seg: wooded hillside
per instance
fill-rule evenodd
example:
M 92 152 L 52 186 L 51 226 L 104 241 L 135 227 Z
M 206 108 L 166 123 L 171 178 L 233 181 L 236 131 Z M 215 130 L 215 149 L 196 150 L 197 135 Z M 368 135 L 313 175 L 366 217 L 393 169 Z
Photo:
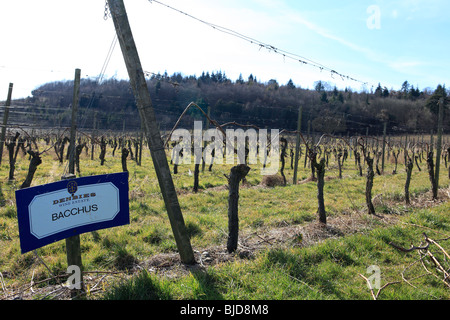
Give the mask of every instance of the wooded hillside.
M 279 84 L 275 79 L 262 84 L 251 74 L 245 81 L 241 75 L 236 81 L 229 80 L 223 72 L 204 72 L 201 77 L 163 74 L 153 74 L 148 76 L 148 85 L 156 113 L 162 130 L 169 130 L 189 103 L 195 102 L 206 111 L 210 107 L 211 117 L 221 123 L 232 121 L 244 124 L 253 124 L 263 128 L 296 129 L 299 106 L 303 106 L 302 131 L 307 131 L 309 122 L 311 132 L 338 134 L 365 134 L 368 127 L 370 135 L 382 134 L 384 122 L 387 122 L 387 130 L 392 134 L 417 133 L 436 131 L 437 121 L 437 104 L 440 98 L 445 98 L 446 119 L 444 119 L 444 133 L 450 129 L 448 118 L 448 95 L 445 86 L 440 85 L 434 90 L 419 90 L 405 81 L 398 92 L 380 86 L 370 91 L 354 92 L 349 89 L 341 91 L 325 82 L 317 81 L 314 90 L 299 88 L 290 81 L 286 84 Z M 97 129 L 122 130 L 138 130 L 141 125 L 135 103 L 128 81 L 123 80 L 109 79 L 99 83 L 90 79 L 82 79 L 81 90 L 79 129 L 92 129 L 95 121 Z M 26 123 L 40 128 L 66 126 L 70 123 L 70 108 L 73 92 L 73 81 L 61 81 L 43 84 L 32 92 L 32 96 L 15 102 L 16 107 L 11 119 L 14 123 Z M 187 128 L 192 127 L 192 119 L 202 119 L 200 112 L 192 108 L 183 120 Z

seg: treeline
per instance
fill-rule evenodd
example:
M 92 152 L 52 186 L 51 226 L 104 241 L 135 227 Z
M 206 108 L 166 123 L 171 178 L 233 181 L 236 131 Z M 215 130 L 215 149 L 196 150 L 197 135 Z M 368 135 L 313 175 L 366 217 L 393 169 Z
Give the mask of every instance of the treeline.
M 405 81 L 398 92 L 379 85 L 375 89 L 356 92 L 350 89 L 340 90 L 323 81 L 317 81 L 313 90 L 296 87 L 290 79 L 285 85 L 273 80 L 263 83 L 251 74 L 246 80 L 241 76 L 233 81 L 220 72 L 203 72 L 201 76 L 183 76 L 179 74 L 150 74 L 147 82 L 157 117 L 162 130 L 170 130 L 189 102 L 196 102 L 206 113 L 209 107 L 211 117 L 221 123 L 232 121 L 244 124 L 253 124 L 263 128 L 297 129 L 298 108 L 303 105 L 302 130 L 306 131 L 344 135 L 364 134 L 377 135 L 382 133 L 385 121 L 389 133 L 428 133 L 437 127 L 438 100 L 444 97 L 445 107 L 444 131 L 449 131 L 448 110 L 448 93 L 445 87 L 440 85 L 434 90 L 419 90 Z M 141 123 L 137 112 L 135 100 L 128 81 L 111 78 L 100 83 L 94 80 L 84 78 L 81 82 L 81 90 L 79 121 L 82 129 L 90 129 L 94 127 L 101 130 L 139 130 Z M 22 101 L 27 107 L 21 115 L 22 122 L 39 122 L 39 126 L 69 126 L 71 113 L 69 107 L 72 102 L 73 88 L 73 81 L 58 81 L 44 84 L 32 92 L 32 96 Z M 204 119 L 199 111 L 193 107 L 183 120 L 190 129 L 193 119 Z

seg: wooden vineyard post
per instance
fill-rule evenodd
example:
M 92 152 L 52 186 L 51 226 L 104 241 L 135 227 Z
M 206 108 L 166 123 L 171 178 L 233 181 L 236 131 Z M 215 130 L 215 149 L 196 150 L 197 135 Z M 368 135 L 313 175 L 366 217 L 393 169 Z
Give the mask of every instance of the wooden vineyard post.
M 80 289 L 71 289 L 71 298 L 75 298 L 84 292 L 83 271 L 82 259 L 81 254 L 81 244 L 80 235 L 76 235 L 65 239 L 66 245 L 66 249 L 67 263 L 68 267 L 73 266 L 77 266 L 80 271 Z M 65 180 L 74 179 L 76 176 L 73 174 L 68 174 L 61 177 L 61 180 Z
M 436 146 L 436 152 L 435 173 L 435 183 L 433 191 L 433 195 L 437 195 L 436 196 L 437 199 L 439 184 L 440 162 L 440 161 L 442 145 L 442 133 L 443 129 L 442 126 L 443 118 L 444 104 L 444 100 L 442 97 L 439 101 L 438 125 L 437 139 Z
M 239 184 L 241 180 L 245 178 L 251 168 L 244 164 L 239 165 L 235 166 L 231 169 L 230 175 L 228 178 L 229 187 L 228 210 L 228 229 L 229 231 L 227 243 L 227 249 L 229 253 L 233 252 L 237 249 L 238 241 L 239 224 L 238 215 L 239 188 Z
M 72 117 L 70 134 L 69 167 L 69 173 L 61 178 L 62 180 L 66 180 L 75 178 L 75 156 L 76 124 L 76 120 L 78 108 L 81 70 L 76 68 L 75 72 L 74 89 L 72 108 Z M 83 278 L 82 274 L 83 268 L 82 264 L 81 251 L 80 236 L 78 235 L 66 238 L 66 248 L 67 262 L 68 266 L 78 266 L 80 270 L 80 279 L 81 289 L 75 289 L 71 291 L 71 295 L 73 298 L 77 296 L 84 291 Z
M 186 228 L 178 198 L 170 171 L 163 143 L 156 119 L 150 95 L 145 77 L 129 23 L 123 0 L 108 0 L 109 7 L 122 52 L 130 79 L 130 83 L 135 97 L 140 117 L 143 122 L 148 144 L 161 191 L 165 204 L 174 236 L 180 256 L 182 262 L 186 264 L 194 264 L 195 260 L 188 233 Z
M 75 72 L 74 87 L 73 98 L 72 109 L 71 128 L 70 133 L 69 156 L 69 173 L 75 174 L 75 154 L 76 132 L 76 127 L 77 129 L 76 120 L 77 116 L 79 99 L 80 85 L 80 78 L 81 70 L 76 68 Z
M 404 153 L 404 163 L 406 166 L 407 162 L 407 158 L 408 142 L 408 137 L 406 134 L 405 138 Z
M 447 157 L 450 158 L 450 147 L 448 147 L 447 150 Z M 450 180 L 450 163 L 448 166 L 448 177 Z
M 97 111 L 94 112 L 93 121 L 93 128 L 91 140 L 91 160 L 95 159 L 94 158 L 94 153 L 95 143 L 94 143 L 96 135 L 97 129 L 96 131 L 97 119 Z
M 300 148 L 300 142 L 301 136 L 300 138 L 302 115 L 303 106 L 300 106 L 299 110 L 297 127 L 296 144 L 295 156 L 294 163 L 294 167 L 293 184 L 296 185 L 297 183 L 298 178 L 297 177 L 298 167 Z
M 205 166 L 206 164 L 204 151 L 205 151 L 207 144 L 205 140 L 203 144 L 202 161 L 202 173 L 204 172 Z M 209 121 L 210 120 L 206 119 L 205 124 L 205 131 L 208 131 L 209 127 Z M 210 107 L 208 104 L 207 111 L 207 115 L 209 119 L 210 117 Z
M 311 121 L 309 120 L 308 119 L 307 130 L 308 142 L 309 142 L 311 137 L 310 134 Z M 308 154 L 305 154 L 304 167 L 305 169 L 306 167 L 307 161 L 309 158 L 310 157 L 306 155 Z M 307 153 L 308 151 L 305 152 Z
M 430 150 L 432 151 L 434 148 L 434 141 L 433 130 L 431 130 L 430 133 Z
M 384 174 L 385 162 L 385 154 L 386 136 L 387 122 L 384 122 L 383 135 L 382 155 L 382 167 L 381 174 Z
M 142 164 L 142 152 L 143 146 L 144 134 L 142 121 L 141 119 L 141 124 L 139 136 L 139 155 L 137 156 L 138 158 L 138 165 L 141 166 Z
M 1 131 L 1 135 L 0 140 L 1 138 L 0 145 L 0 163 L 1 165 L 3 150 L 5 143 L 6 133 L 6 129 L 9 113 L 9 109 L 11 102 L 12 93 L 13 87 L 13 83 L 10 83 L 8 93 L 7 100 L 5 105 L 5 109 L 3 119 L 3 123 Z
M 199 182 L 199 168 L 200 164 L 199 163 L 195 163 L 194 168 L 194 179 L 193 192 L 196 193 L 198 192 Z

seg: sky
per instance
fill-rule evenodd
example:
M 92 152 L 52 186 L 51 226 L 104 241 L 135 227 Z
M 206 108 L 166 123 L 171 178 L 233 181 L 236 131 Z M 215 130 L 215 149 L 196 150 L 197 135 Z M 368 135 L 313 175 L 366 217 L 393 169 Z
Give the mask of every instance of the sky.
M 200 76 L 204 72 L 221 72 L 234 82 L 241 74 L 245 80 L 251 74 L 263 83 L 275 78 L 279 84 L 286 84 L 291 78 L 296 86 L 313 89 L 317 80 L 326 81 L 340 89 L 348 87 L 355 91 L 374 89 L 379 84 L 398 91 L 405 80 L 422 90 L 426 88 L 433 90 L 440 84 L 450 84 L 450 18 L 450 0 L 324 0 L 320 1 L 288 0 L 160 0 L 124 0 L 134 38 L 144 70 L 153 73 L 177 73 Z M 14 83 L 13 99 L 30 96 L 32 90 L 47 82 L 73 80 L 76 68 L 81 69 L 82 78 L 99 79 L 100 74 L 105 78 L 129 79 L 119 45 L 114 41 L 115 31 L 112 18 L 104 19 L 105 0 L 15 0 L 0 2 L 0 101 L 6 100 L 9 84 Z M 269 49 L 220 31 L 191 17 L 229 29 L 273 47 Z M 168 5 L 192 16 L 182 14 L 161 4 Z M 288 52 L 294 59 L 287 55 L 283 56 L 280 52 Z M 106 60 L 112 47 L 111 59 Z

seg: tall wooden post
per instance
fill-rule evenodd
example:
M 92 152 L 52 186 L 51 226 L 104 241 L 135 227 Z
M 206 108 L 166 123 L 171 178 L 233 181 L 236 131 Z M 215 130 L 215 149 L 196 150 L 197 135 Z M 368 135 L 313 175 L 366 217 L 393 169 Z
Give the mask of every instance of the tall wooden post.
M 297 177 L 298 167 L 300 148 L 301 130 L 302 112 L 303 108 L 304 107 L 300 106 L 299 110 L 297 128 L 296 142 L 296 146 L 294 162 L 294 167 L 293 184 L 296 185 L 297 183 L 298 178 Z
M 80 76 L 81 72 L 80 68 L 75 70 L 74 89 L 72 107 L 72 114 L 70 135 L 69 166 L 69 174 L 62 177 L 62 180 L 66 180 L 75 178 L 75 152 L 76 130 L 76 120 L 77 116 L 79 99 L 80 83 Z M 81 272 L 80 275 L 81 290 L 84 290 L 83 279 L 82 273 L 83 269 L 81 254 L 80 236 L 78 235 L 66 238 L 66 248 L 67 262 L 68 266 L 75 265 L 79 267 Z M 81 293 L 79 290 L 72 290 L 71 294 L 73 298 L 77 296 Z
M 310 132 L 311 126 L 311 122 L 312 121 L 308 120 L 307 127 L 307 134 L 308 138 L 307 139 L 307 144 L 308 142 L 311 146 L 310 139 L 311 137 Z M 310 157 L 305 153 L 304 168 L 306 168 L 307 160 Z M 304 151 L 306 152 L 308 151 Z
M 9 108 L 11 104 L 12 93 L 13 87 L 13 83 L 10 83 L 9 86 L 8 94 L 5 106 L 5 108 L 3 120 L 3 125 L 1 131 L 1 135 L 0 140 L 1 138 L 0 145 L 0 165 L 2 160 L 3 149 L 5 144 L 6 134 L 6 129 L 9 113 Z
M 204 152 L 206 148 L 206 142 L 205 140 L 203 144 L 202 159 L 202 172 L 204 172 L 205 166 L 206 164 L 205 160 L 205 156 Z M 205 130 L 206 132 L 209 128 L 209 119 L 206 119 L 205 124 Z M 208 104 L 207 111 L 208 118 L 210 118 L 210 107 Z
M 408 135 L 405 136 L 404 152 L 404 163 L 406 166 L 407 162 L 407 158 L 408 144 Z
M 443 122 L 444 100 L 442 97 L 439 101 L 438 125 L 437 139 L 436 146 L 436 153 L 435 174 L 435 190 L 433 190 L 433 194 L 437 194 L 437 193 L 439 186 L 440 161 L 442 145 Z
M 165 204 L 181 260 L 184 264 L 195 264 L 195 259 L 181 210 L 165 152 L 164 146 L 162 141 L 145 77 L 129 23 L 123 0 L 108 0 L 109 7 L 129 75 L 131 86 L 135 96 L 140 117 L 143 121 L 148 144 L 161 191 Z
M 80 83 L 80 78 L 81 70 L 76 68 L 75 72 L 74 87 L 72 107 L 72 112 L 71 127 L 70 134 L 69 157 L 69 173 L 74 174 L 75 158 L 75 152 L 76 134 L 77 124 L 76 124 L 78 108 L 79 101 Z
M 144 137 L 144 128 L 142 118 L 141 120 L 141 124 L 139 134 L 139 154 L 137 155 L 136 156 L 138 160 L 138 165 L 141 166 L 142 164 L 142 153 Z
M 97 111 L 94 112 L 93 123 L 93 128 L 91 140 L 91 160 L 95 159 L 94 158 L 94 153 L 95 143 L 94 143 L 97 131 Z
M 364 146 L 367 150 L 368 146 L 368 141 L 369 131 L 369 127 L 366 127 L 366 137 Z
M 430 133 L 430 151 L 433 151 L 434 149 L 434 141 L 433 130 L 431 130 Z
M 383 134 L 383 138 L 382 155 L 382 171 L 381 169 L 382 174 L 384 174 L 385 160 L 385 152 L 386 138 L 387 122 L 384 123 Z

